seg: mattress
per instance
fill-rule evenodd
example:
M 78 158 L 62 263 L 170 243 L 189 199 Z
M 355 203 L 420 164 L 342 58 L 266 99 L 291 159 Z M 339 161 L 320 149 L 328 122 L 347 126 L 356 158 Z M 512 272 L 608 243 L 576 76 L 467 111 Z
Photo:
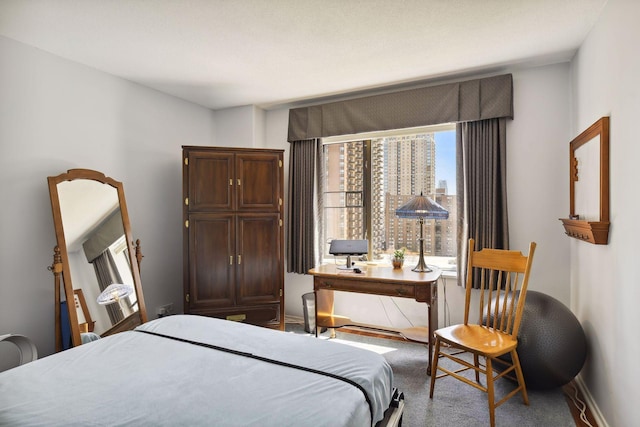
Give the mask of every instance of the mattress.
M 373 352 L 334 342 L 212 318 L 177 314 L 152 321 L 133 330 L 106 337 L 0 373 L 0 425 L 81 425 L 136 426 L 140 425 L 293 426 L 371 426 L 381 420 L 392 399 L 393 373 L 385 358 Z

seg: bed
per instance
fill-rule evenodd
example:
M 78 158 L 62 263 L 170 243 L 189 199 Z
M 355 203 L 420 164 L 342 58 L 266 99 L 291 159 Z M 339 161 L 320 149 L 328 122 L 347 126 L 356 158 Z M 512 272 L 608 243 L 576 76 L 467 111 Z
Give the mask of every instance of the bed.
M 218 319 L 189 315 L 176 315 L 161 318 L 141 325 L 134 330 L 106 337 L 7 371 L 0 373 L 0 425 L 125 425 L 308 426 L 355 426 L 394 425 L 400 423 L 403 405 L 402 397 L 393 387 L 393 372 L 384 358 L 373 352 L 334 342 Z

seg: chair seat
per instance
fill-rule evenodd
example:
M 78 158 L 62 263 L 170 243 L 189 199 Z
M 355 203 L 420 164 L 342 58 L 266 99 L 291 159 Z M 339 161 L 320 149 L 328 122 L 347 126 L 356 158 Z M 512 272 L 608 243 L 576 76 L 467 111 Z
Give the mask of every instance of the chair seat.
M 496 330 L 480 325 L 471 324 L 467 325 L 460 324 L 435 330 L 435 334 L 440 337 L 442 341 L 454 346 L 468 351 L 479 352 L 487 355 L 491 357 L 496 357 L 509 352 L 517 347 L 517 340 L 508 335 Z

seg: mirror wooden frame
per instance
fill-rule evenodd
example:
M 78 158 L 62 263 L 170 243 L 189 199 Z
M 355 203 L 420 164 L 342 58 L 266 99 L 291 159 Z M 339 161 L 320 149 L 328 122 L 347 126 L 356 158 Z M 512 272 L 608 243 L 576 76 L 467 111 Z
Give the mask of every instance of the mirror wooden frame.
M 85 321 L 85 323 L 81 324 L 78 321 L 80 332 L 94 332 L 95 322 L 91 317 L 82 289 L 74 289 L 74 293 L 77 298 L 76 304 L 76 312 L 79 307 L 82 311 Z
M 134 244 L 132 236 L 130 222 L 122 183 L 97 171 L 86 169 L 72 169 L 57 176 L 47 177 L 57 244 L 54 250 L 54 261 L 50 269 L 54 274 L 55 289 L 56 337 L 56 351 L 60 351 L 62 346 L 60 312 L 60 274 L 62 278 L 65 297 L 67 302 L 68 316 L 70 325 L 71 341 L 72 347 L 82 344 L 80 329 L 75 303 L 74 290 L 70 272 L 70 267 L 60 205 L 60 200 L 57 185 L 62 182 L 82 179 L 95 181 L 113 187 L 117 192 L 126 243 L 128 248 L 129 262 L 134 283 L 134 287 L 138 300 L 138 307 L 139 323 L 134 319 L 109 332 L 113 333 L 130 329 L 147 321 L 147 315 L 141 283 L 139 266 L 142 256 L 140 250 L 139 240 Z
M 604 116 L 597 121 L 570 142 L 569 169 L 570 213 L 568 218 L 561 218 L 565 230 L 565 234 L 573 238 L 594 244 L 607 245 L 610 225 L 609 214 L 609 116 Z M 599 197 L 599 221 L 589 221 L 585 219 L 581 219 L 575 211 L 575 183 L 579 180 L 578 163 L 575 153 L 578 148 L 591 141 L 595 141 L 597 137 L 599 145 L 599 188 L 591 190 Z

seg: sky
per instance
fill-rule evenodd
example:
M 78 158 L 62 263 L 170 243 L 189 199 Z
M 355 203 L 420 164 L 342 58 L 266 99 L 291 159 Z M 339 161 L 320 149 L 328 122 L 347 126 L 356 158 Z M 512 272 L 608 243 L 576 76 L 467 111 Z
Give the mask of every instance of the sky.
M 455 130 L 443 132 L 438 132 L 435 134 L 436 148 L 436 184 L 443 179 L 447 181 L 448 194 L 456 194 L 456 175 L 455 144 L 456 146 Z

